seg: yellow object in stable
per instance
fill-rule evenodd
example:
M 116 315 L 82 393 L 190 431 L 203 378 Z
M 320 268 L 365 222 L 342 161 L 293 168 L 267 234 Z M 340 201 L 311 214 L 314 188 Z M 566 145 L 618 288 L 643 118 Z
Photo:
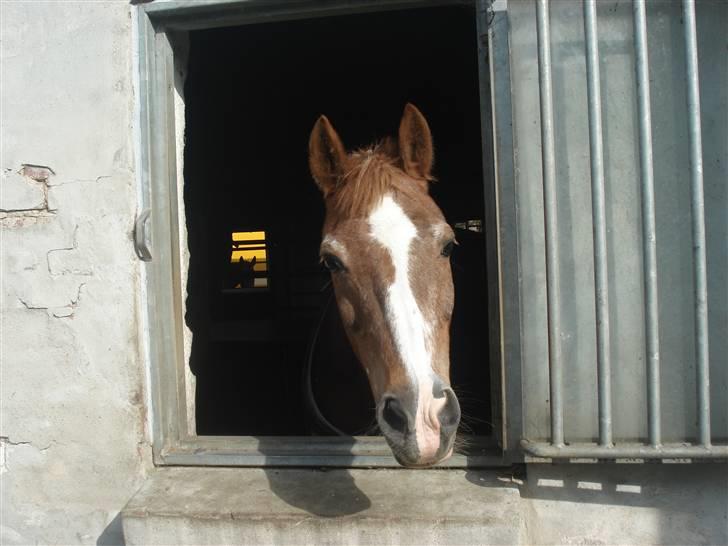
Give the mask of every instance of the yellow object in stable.
M 265 231 L 252 231 L 250 232 L 232 232 L 232 247 L 230 263 L 238 263 L 241 258 L 246 262 L 250 262 L 255 258 L 256 262 L 252 269 L 257 272 L 267 272 L 267 251 L 265 243 L 266 235 Z
M 265 231 L 253 231 L 251 232 L 232 232 L 232 238 L 233 242 L 243 241 L 247 242 L 260 241 L 265 241 Z

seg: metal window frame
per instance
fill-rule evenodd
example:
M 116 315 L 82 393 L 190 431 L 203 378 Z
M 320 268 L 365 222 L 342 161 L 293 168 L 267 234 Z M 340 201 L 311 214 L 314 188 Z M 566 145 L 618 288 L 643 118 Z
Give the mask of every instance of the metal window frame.
M 488 263 L 489 272 L 496 276 L 490 281 L 497 297 L 490 300 L 490 323 L 500 325 L 496 337 L 491 339 L 491 346 L 497 348 L 497 353 L 490 356 L 498 365 L 498 383 L 501 387 L 502 411 L 500 427 L 504 457 L 510 464 L 524 461 L 520 443 L 523 433 L 523 407 L 521 335 L 522 316 L 517 207 L 517 194 L 514 159 L 513 113 L 511 87 L 510 31 L 506 0 L 495 0 L 487 6 L 488 0 L 479 0 L 479 12 L 488 18 L 487 25 L 487 46 L 488 63 L 487 70 L 481 69 L 481 73 L 487 73 L 491 105 L 491 119 L 484 125 L 483 134 L 489 137 L 484 154 L 484 170 L 492 168 L 493 181 L 486 199 L 491 205 L 486 205 L 486 213 L 494 216 L 488 223 L 497 227 L 495 235 L 487 240 L 495 249 L 495 265 Z M 486 125 L 492 127 L 489 134 Z M 491 159 L 491 167 L 486 166 Z
M 174 62 L 173 37 L 175 33 L 237 25 L 431 6 L 473 4 L 472 0 L 189 0 L 161 2 L 137 6 L 135 12 L 138 41 L 138 80 L 140 209 L 146 214 L 141 238 L 149 248 L 145 266 L 150 379 L 151 423 L 155 464 L 168 465 L 254 466 L 336 466 L 343 467 L 398 466 L 383 438 L 361 437 L 350 438 L 312 437 L 195 436 L 189 433 L 187 412 L 183 339 L 183 304 L 178 207 L 180 197 L 178 185 L 174 92 Z M 520 405 L 519 379 L 507 377 L 500 345 L 505 341 L 513 351 L 517 351 L 516 321 L 504 340 L 500 328 L 503 320 L 516 320 L 517 306 L 500 313 L 504 287 L 511 294 L 519 292 L 513 275 L 503 275 L 503 259 L 512 267 L 516 261 L 515 247 L 507 249 L 508 256 L 504 258 L 502 244 L 514 244 L 512 230 L 503 236 L 498 225 L 497 197 L 500 193 L 486 168 L 484 175 L 486 202 L 486 223 L 496 228 L 487 236 L 489 253 L 498 248 L 498 306 L 492 299 L 490 317 L 499 320 L 491 336 L 501 341 L 492 347 L 494 368 L 498 362 L 499 400 L 502 408 L 505 395 L 518 402 L 513 417 L 517 415 Z M 476 439 L 470 455 L 454 455 L 442 467 L 506 466 L 520 456 L 515 448 L 520 434 L 504 426 L 495 434 L 502 439 L 505 450 L 500 448 L 496 438 Z M 511 100 L 503 85 L 508 85 L 507 78 L 493 82 L 501 90 L 494 93 Z M 491 121 L 485 103 L 480 106 L 485 128 Z M 485 158 L 491 145 L 490 131 L 484 131 Z M 506 50 L 499 50 L 499 63 L 508 62 Z M 480 0 L 481 11 L 490 8 L 486 0 Z M 512 196 L 506 219 L 514 213 Z M 504 180 L 513 181 L 512 172 L 505 172 Z M 506 160 L 499 166 L 506 171 L 510 168 Z M 507 126 L 508 120 L 492 120 Z M 504 13 L 499 19 L 503 31 Z

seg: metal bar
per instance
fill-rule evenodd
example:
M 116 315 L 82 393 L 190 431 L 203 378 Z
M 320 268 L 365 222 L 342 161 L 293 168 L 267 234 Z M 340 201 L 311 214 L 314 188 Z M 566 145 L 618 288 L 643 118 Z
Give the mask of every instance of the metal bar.
M 134 236 L 135 250 L 139 259 L 146 262 L 152 260 L 152 254 L 150 248 L 150 235 L 147 228 L 148 221 L 151 213 L 151 209 L 145 207 L 135 220 L 133 236 Z
M 707 302 L 706 243 L 703 178 L 703 169 L 698 58 L 694 0 L 683 0 L 682 6 L 685 38 L 688 119 L 689 123 L 690 168 L 693 247 L 695 306 L 695 334 L 697 381 L 699 441 L 705 446 L 710 446 L 711 441 L 710 426 L 709 352 Z
M 717 446 L 687 445 L 680 444 L 676 445 L 651 446 L 639 444 L 627 444 L 608 447 L 591 444 L 573 444 L 559 448 L 546 443 L 540 443 L 521 440 L 521 448 L 529 455 L 541 458 L 592 458 L 603 459 L 626 458 L 656 459 L 665 458 L 718 459 L 728 459 L 728 446 L 724 445 Z
M 604 174 L 601 104 L 599 61 L 596 4 L 596 0 L 584 0 L 584 27 L 585 33 L 588 101 L 593 225 L 596 327 L 599 424 L 599 443 L 603 446 L 612 445 L 611 369 L 610 350 L 609 296 L 608 290 Z
M 544 215 L 548 326 L 550 378 L 551 438 L 553 445 L 564 446 L 563 423 L 562 364 L 560 313 L 559 309 L 560 295 L 559 278 L 557 216 L 557 195 L 556 190 L 553 117 L 550 37 L 548 0 L 536 0 L 541 129 L 542 151 Z
M 141 269 L 146 283 L 146 314 L 143 320 L 148 328 L 153 328 L 153 335 L 146 336 L 148 345 L 145 349 L 149 358 L 150 406 L 154 463 L 159 463 L 163 447 L 178 437 L 176 410 L 176 361 L 174 337 L 174 323 L 176 319 L 172 310 L 173 295 L 169 287 L 170 270 L 169 245 L 162 244 L 154 245 L 155 241 L 166 242 L 169 229 L 167 183 L 155 184 L 154 180 L 168 180 L 162 150 L 165 143 L 163 138 L 153 138 L 152 135 L 167 135 L 163 114 L 165 94 L 163 90 L 166 86 L 160 79 L 164 72 L 159 65 L 156 36 L 151 22 L 143 10 L 135 8 L 136 29 L 138 33 L 139 123 L 139 171 L 141 206 L 154 210 L 149 220 L 151 244 L 155 251 L 154 259 Z
M 503 419 L 506 427 L 503 447 L 510 462 L 520 462 L 523 457 L 518 445 L 524 429 L 523 424 L 521 352 L 521 302 L 520 265 L 518 257 L 517 202 L 514 161 L 513 114 L 511 99 L 511 81 L 508 13 L 496 12 L 491 23 L 488 66 L 491 72 L 492 91 L 491 95 L 493 120 L 496 213 L 497 225 L 498 275 L 499 287 L 498 304 L 501 314 L 499 321 L 501 329 L 501 357 L 502 381 L 500 385 L 502 396 L 505 401 Z
M 645 327 L 647 371 L 649 443 L 655 448 L 661 444 L 660 358 L 658 293 L 657 276 L 655 208 L 650 93 L 645 4 L 644 0 L 633 0 L 633 17 L 635 37 L 635 50 L 640 152 L 640 169 L 642 212 L 644 286 L 645 294 Z
M 501 343 L 500 273 L 499 268 L 497 194 L 495 183 L 495 171 L 494 124 L 492 102 L 492 84 L 488 58 L 490 35 L 489 24 L 494 21 L 490 19 L 491 0 L 476 0 L 476 14 L 478 34 L 478 71 L 481 120 L 484 209 L 485 215 L 486 269 L 490 275 L 487 289 L 488 307 L 489 362 L 494 363 L 490 368 L 490 385 L 495 386 L 491 391 L 491 409 L 493 433 L 503 442 L 506 438 L 504 402 L 500 386 L 503 382 L 504 372 L 502 368 Z

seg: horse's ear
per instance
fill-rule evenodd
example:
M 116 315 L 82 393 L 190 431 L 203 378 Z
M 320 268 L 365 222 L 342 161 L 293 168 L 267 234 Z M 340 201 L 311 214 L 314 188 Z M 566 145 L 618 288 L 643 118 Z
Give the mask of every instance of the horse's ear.
M 338 135 L 327 118 L 321 115 L 315 124 L 311 133 L 309 143 L 309 167 L 312 175 L 325 197 L 333 190 L 345 171 L 344 167 L 346 160 L 346 151 Z
M 399 151 L 405 172 L 414 177 L 425 180 L 432 179 L 431 172 L 434 154 L 432 138 L 430 130 L 426 120 L 420 111 L 409 102 L 405 107 L 399 130 Z

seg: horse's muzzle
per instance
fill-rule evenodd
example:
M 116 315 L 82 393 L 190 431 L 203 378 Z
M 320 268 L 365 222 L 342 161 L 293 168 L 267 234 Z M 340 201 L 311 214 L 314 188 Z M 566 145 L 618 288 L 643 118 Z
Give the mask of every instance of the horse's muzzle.
M 434 388 L 432 393 L 417 397 L 410 391 L 398 395 L 389 393 L 382 397 L 377 409 L 377 418 L 382 432 L 398 462 L 404 466 L 413 467 L 429 466 L 438 463 L 451 455 L 455 437 L 461 415 L 460 407 L 457 398 L 451 388 L 447 387 Z

